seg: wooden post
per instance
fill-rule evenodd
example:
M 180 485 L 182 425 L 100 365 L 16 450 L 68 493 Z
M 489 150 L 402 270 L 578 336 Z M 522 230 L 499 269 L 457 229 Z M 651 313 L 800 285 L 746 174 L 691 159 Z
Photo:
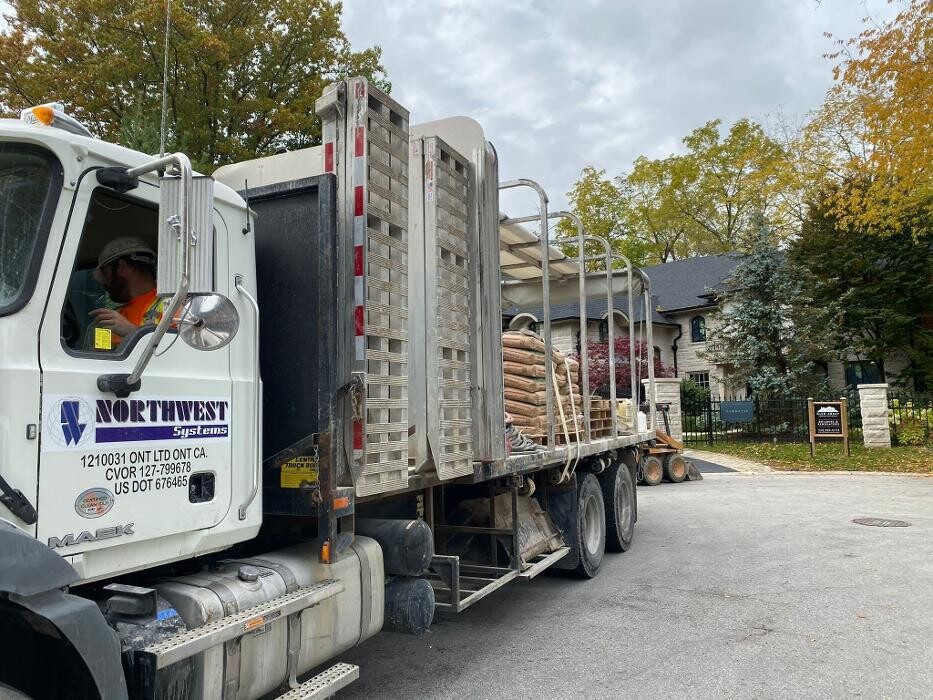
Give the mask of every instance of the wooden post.
M 808 409 L 808 425 L 810 453 L 811 458 L 815 456 L 815 418 L 813 401 L 812 397 L 808 397 L 807 401 Z

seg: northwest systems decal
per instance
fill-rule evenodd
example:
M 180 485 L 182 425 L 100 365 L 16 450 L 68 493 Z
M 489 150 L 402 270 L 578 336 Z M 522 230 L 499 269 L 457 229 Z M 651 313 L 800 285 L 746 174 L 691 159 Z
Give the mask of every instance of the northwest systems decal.
M 230 399 L 201 399 L 162 397 L 127 399 L 102 398 L 82 396 L 49 396 L 43 427 L 43 449 L 47 451 L 62 451 L 78 449 L 97 449 L 141 442 L 168 442 L 209 440 L 213 442 L 229 441 L 230 434 Z

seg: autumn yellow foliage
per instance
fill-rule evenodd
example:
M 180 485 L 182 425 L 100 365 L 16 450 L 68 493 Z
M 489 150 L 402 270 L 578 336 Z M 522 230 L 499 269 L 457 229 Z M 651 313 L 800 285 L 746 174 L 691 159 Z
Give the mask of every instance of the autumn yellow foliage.
M 828 56 L 839 61 L 834 72 L 835 82 L 827 94 L 825 102 L 804 130 L 800 153 L 811 183 L 831 181 L 838 186 L 826 189 L 832 193 L 828 203 L 840 225 L 879 235 L 895 231 L 909 218 L 920 236 L 930 235 L 932 206 L 931 170 L 933 166 L 933 59 L 929 54 L 933 32 L 933 4 L 927 0 L 910 0 L 893 20 L 877 25 L 866 19 L 867 28 L 855 38 L 837 41 L 837 50 Z

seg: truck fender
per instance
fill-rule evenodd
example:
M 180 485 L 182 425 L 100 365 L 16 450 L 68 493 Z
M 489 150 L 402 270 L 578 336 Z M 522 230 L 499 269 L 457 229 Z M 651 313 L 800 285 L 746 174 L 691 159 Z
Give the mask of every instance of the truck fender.
M 79 579 L 78 574 L 61 556 L 7 521 L 0 519 L 0 601 L 5 598 L 12 606 L 2 606 L 1 614 L 10 614 L 17 606 L 51 624 L 77 653 L 92 679 L 101 698 L 121 700 L 128 697 L 122 666 L 120 644 L 116 634 L 108 625 L 97 605 L 90 600 L 66 593 L 65 588 Z

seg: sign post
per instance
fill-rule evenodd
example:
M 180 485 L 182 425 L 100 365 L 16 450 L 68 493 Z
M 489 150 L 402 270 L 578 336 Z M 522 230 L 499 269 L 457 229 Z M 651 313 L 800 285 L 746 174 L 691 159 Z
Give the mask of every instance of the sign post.
M 808 397 L 809 436 L 810 440 L 810 450 L 811 458 L 815 453 L 815 446 L 818 438 L 842 438 L 846 457 L 850 456 L 848 433 L 848 417 L 847 398 L 842 398 L 837 401 L 815 401 Z

